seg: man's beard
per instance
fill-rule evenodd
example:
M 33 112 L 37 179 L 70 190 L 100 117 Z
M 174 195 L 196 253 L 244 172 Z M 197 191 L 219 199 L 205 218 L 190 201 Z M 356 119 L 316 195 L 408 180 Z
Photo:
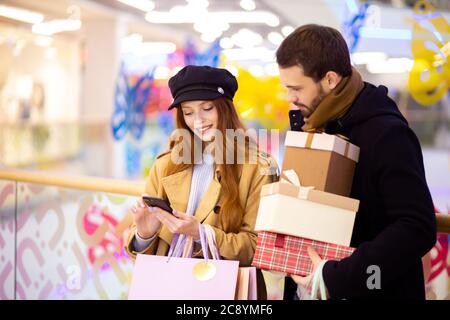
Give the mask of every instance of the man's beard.
M 318 83 L 319 88 L 319 92 L 317 96 L 315 97 L 309 106 L 307 106 L 303 104 L 298 103 L 294 103 L 299 109 L 303 117 L 306 118 L 310 117 L 315 110 L 316 110 L 318 106 L 325 97 L 326 95 L 321 85 L 319 84 Z M 299 107 L 305 108 L 306 109 L 302 109 Z

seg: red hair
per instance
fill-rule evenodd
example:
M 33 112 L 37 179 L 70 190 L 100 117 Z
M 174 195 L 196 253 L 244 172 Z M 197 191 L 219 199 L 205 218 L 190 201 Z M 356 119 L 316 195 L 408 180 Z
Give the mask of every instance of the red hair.
M 223 139 L 223 150 L 225 150 L 233 152 L 233 161 L 231 164 L 227 163 L 226 155 L 228 152 L 223 153 L 223 161 L 219 164 L 215 164 L 220 173 L 220 183 L 222 187 L 223 199 L 219 215 L 219 220 L 225 232 L 238 232 L 242 223 L 242 219 L 244 212 L 239 200 L 239 175 L 242 169 L 242 164 L 237 163 L 237 155 L 239 146 L 235 138 L 233 143 L 227 145 L 227 139 Z M 217 129 L 221 132 L 223 137 L 226 137 L 226 129 L 242 129 L 242 133 L 246 130 L 239 118 L 234 105 L 230 100 L 223 98 L 219 98 L 212 101 L 218 112 L 218 120 Z M 176 164 L 170 161 L 167 170 L 167 175 L 182 171 L 193 166 L 194 160 L 194 139 L 198 139 L 186 124 L 181 108 L 177 108 L 176 121 L 176 125 L 177 129 L 185 129 L 189 131 L 191 135 L 191 141 L 188 141 L 191 149 L 191 160 L 190 164 Z M 254 143 L 255 148 L 257 145 L 255 142 L 245 137 L 245 145 L 244 156 L 248 157 L 250 144 Z M 182 142 L 171 140 L 170 147 L 172 150 L 177 144 Z

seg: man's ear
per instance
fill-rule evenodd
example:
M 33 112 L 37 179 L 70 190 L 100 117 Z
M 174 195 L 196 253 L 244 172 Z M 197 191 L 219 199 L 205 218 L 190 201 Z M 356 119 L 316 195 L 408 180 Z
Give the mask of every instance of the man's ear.
M 332 90 L 337 86 L 342 79 L 342 76 L 337 73 L 333 71 L 328 71 L 325 76 L 322 80 L 322 83 L 325 87 L 326 88 L 331 91 Z

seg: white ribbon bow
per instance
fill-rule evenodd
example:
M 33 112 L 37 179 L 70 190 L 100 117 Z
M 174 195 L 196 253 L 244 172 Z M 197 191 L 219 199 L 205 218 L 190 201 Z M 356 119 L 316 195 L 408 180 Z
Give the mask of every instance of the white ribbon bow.
M 308 196 L 309 192 L 315 188 L 314 186 L 302 186 L 300 182 L 300 180 L 297 174 L 294 170 L 290 169 L 291 170 L 287 170 L 283 171 L 283 174 L 288 180 L 281 178 L 281 182 L 284 183 L 289 183 L 299 187 L 299 190 L 298 197 L 302 199 L 308 199 Z

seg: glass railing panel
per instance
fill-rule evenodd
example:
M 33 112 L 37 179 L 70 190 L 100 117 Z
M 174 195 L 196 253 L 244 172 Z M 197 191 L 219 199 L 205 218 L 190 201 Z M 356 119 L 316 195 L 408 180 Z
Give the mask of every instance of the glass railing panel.
M 18 183 L 17 233 L 17 299 L 126 299 L 133 266 L 132 262 L 123 249 L 127 229 L 133 220 L 128 210 L 135 201 L 133 197 L 91 192 L 26 183 Z
M 16 199 L 16 182 L 10 181 L 4 181 L 0 180 L 0 300 L 10 300 L 15 298 L 15 221 Z

